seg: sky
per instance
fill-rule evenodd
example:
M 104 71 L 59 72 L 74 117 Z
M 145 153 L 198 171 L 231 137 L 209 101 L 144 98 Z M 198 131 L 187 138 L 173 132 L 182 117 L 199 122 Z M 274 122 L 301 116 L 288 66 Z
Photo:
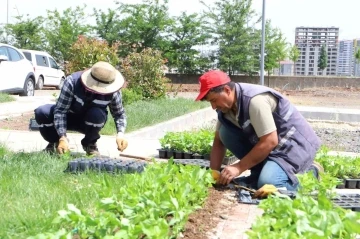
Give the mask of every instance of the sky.
M 359 19 L 358 9 L 360 9 L 360 0 L 266 0 L 265 19 L 271 20 L 273 27 L 278 27 L 284 34 L 288 42 L 294 44 L 295 34 L 295 28 L 303 26 L 306 27 L 340 27 L 339 36 L 339 40 L 348 40 L 360 38 L 360 28 L 358 23 Z M 41 15 L 46 16 L 46 10 L 52 10 L 57 9 L 61 11 L 69 7 L 75 7 L 86 3 L 88 12 L 92 14 L 92 9 L 95 8 L 104 10 L 116 7 L 114 0 L 62 0 L 58 1 L 50 0 L 0 0 L 0 23 L 6 23 L 8 15 L 9 23 L 14 22 L 14 17 L 19 14 L 24 15 L 28 14 L 32 17 Z M 169 0 L 169 11 L 170 15 L 179 15 L 183 10 L 189 13 L 200 12 L 204 10 L 204 6 L 197 0 Z M 262 4 L 263 0 L 253 0 L 253 8 L 260 16 L 262 12 Z M 140 3 L 142 0 L 121 0 L 121 2 L 128 3 Z M 211 5 L 215 0 L 204 0 L 207 4 Z M 9 8 L 9 14 L 7 15 L 7 1 Z

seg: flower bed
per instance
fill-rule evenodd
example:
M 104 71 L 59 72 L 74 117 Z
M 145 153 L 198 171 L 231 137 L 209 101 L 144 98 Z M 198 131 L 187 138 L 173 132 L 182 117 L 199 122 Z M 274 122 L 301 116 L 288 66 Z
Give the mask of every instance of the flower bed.
M 161 149 L 159 149 L 159 158 L 170 159 L 168 158 L 183 159 L 210 159 L 210 154 L 213 142 L 214 136 L 214 131 L 205 129 L 200 129 L 202 130 L 194 131 L 172 132 L 168 132 L 160 139 Z M 227 150 L 226 155 L 223 161 L 223 164 L 230 164 L 236 160 L 236 158 L 231 152 Z

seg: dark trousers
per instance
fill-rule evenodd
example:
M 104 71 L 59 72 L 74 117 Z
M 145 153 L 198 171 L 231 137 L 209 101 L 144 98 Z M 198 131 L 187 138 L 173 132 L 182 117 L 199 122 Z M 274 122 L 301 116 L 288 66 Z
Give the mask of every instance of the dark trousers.
M 107 119 L 107 111 L 104 109 L 94 107 L 88 109 L 81 114 L 67 113 L 67 130 L 79 132 L 85 134 L 85 136 L 80 143 L 84 146 L 88 146 L 90 144 L 95 144 L 100 137 L 100 131 L 106 123 Z M 54 126 L 54 111 L 55 105 L 51 104 L 47 104 L 39 107 L 35 110 L 35 120 L 40 126 L 39 130 L 43 138 L 50 143 L 55 143 L 59 141 L 59 136 Z

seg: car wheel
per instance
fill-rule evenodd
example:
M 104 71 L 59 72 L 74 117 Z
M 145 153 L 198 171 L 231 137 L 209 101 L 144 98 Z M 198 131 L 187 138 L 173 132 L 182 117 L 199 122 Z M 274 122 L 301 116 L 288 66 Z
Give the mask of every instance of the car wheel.
M 24 96 L 34 96 L 34 90 L 35 86 L 34 81 L 32 78 L 28 78 L 25 82 L 24 87 L 24 91 L 19 95 Z
M 37 91 L 38 90 L 41 90 L 43 88 L 44 84 L 44 80 L 42 76 L 39 76 L 36 86 Z
M 64 83 L 65 79 L 64 76 L 60 81 L 59 85 L 57 87 L 58 90 L 62 90 L 61 89 Z

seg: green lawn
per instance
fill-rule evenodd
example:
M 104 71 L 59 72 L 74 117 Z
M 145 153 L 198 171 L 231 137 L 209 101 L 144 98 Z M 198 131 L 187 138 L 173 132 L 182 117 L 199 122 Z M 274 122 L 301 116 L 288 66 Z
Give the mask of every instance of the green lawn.
M 128 125 L 127 126 L 126 132 L 130 132 L 144 127 L 149 126 L 166 121 L 179 116 L 210 106 L 208 102 L 196 102 L 191 99 L 179 98 L 171 99 L 165 98 L 167 99 L 163 99 L 148 101 L 139 101 L 131 104 L 125 107 L 127 118 Z M 116 131 L 113 119 L 109 112 L 109 117 L 107 122 L 103 129 L 102 128 L 101 134 L 107 135 L 111 135 L 116 134 Z
M 16 100 L 14 96 L 8 94 L 2 93 L 0 93 L 0 103 L 11 102 Z

